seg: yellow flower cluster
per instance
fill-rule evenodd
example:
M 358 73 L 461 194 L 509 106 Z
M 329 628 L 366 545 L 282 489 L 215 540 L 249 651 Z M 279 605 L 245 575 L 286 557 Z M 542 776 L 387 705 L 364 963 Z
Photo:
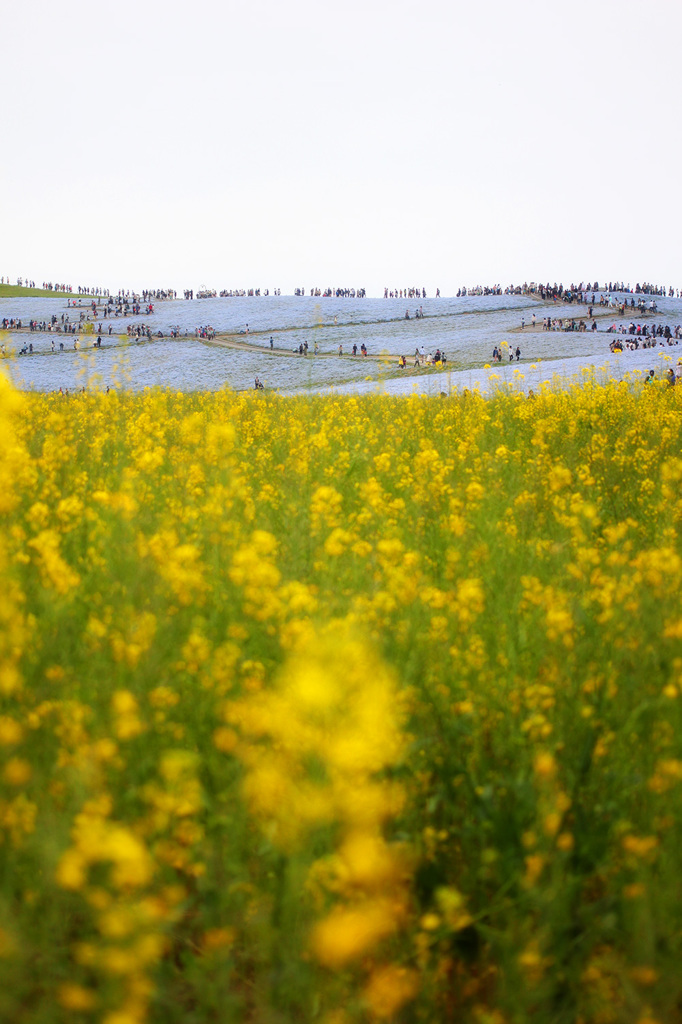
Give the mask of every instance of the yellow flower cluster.
M 682 391 L 632 382 L 599 384 L 590 375 L 570 390 L 443 397 L 284 397 L 262 394 L 87 391 L 73 396 L 18 394 L 0 380 L 0 1019 L 136 1024 L 263 1021 L 362 1024 L 372 1020 L 506 1024 L 517 1021 L 635 1024 L 676 1019 L 682 1004 L 679 830 L 682 817 Z

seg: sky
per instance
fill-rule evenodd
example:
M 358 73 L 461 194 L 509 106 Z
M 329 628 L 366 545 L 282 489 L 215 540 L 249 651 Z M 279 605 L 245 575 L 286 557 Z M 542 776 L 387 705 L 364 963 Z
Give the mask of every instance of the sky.
M 29 5 L 0 0 L 0 276 L 122 288 L 226 288 L 365 287 L 369 294 L 416 285 L 451 296 L 459 287 L 539 281 L 648 281 L 682 288 L 680 177 L 681 159 L 679 60 L 682 6 L 677 0 L 475 0 L 343 0 L 195 0 L 191 3 L 144 0 L 35 0 Z

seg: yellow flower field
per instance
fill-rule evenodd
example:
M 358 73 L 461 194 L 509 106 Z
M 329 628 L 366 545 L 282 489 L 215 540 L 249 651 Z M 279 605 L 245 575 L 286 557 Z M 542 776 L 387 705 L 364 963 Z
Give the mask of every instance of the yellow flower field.
M 0 1020 L 47 1024 L 69 1021 L 127 1024 L 427 1022 L 629 1024 L 682 1021 L 682 719 L 682 395 L 679 388 L 596 382 L 588 376 L 581 386 L 531 397 L 502 390 L 493 397 L 284 397 L 262 393 L 85 392 L 74 396 L 19 394 L 0 378 Z

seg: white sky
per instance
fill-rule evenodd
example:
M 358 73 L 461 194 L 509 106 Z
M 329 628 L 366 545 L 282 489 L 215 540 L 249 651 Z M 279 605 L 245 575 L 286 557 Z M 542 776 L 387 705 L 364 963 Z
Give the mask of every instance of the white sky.
M 682 286 L 680 180 L 682 151 L 680 66 L 681 0 L 476 0 L 344 0 L 237 0 L 153 3 L 149 0 L 0 0 L 0 274 L 112 287 L 226 287 L 365 286 L 370 294 L 415 284 L 450 295 L 462 284 L 619 278 Z

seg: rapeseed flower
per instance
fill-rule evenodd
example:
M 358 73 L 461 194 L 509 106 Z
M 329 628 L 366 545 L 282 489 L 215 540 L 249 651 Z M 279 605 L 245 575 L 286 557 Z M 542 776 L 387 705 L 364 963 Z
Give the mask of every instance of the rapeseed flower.
M 489 399 L 470 391 L 447 399 L 340 396 L 295 398 L 227 393 L 182 395 L 160 391 L 21 396 L 0 380 L 0 578 L 0 909 L 0 1014 L 19 1019 L 28 992 L 37 1023 L 69 1012 L 119 1024 L 262 1018 L 341 1020 L 396 1019 L 413 999 L 415 1019 L 461 1019 L 464 1024 L 572 1016 L 588 1024 L 667 1017 L 680 1000 L 677 821 L 680 810 L 682 524 L 682 393 L 591 376 L 571 390 L 539 389 L 532 401 L 504 387 Z

